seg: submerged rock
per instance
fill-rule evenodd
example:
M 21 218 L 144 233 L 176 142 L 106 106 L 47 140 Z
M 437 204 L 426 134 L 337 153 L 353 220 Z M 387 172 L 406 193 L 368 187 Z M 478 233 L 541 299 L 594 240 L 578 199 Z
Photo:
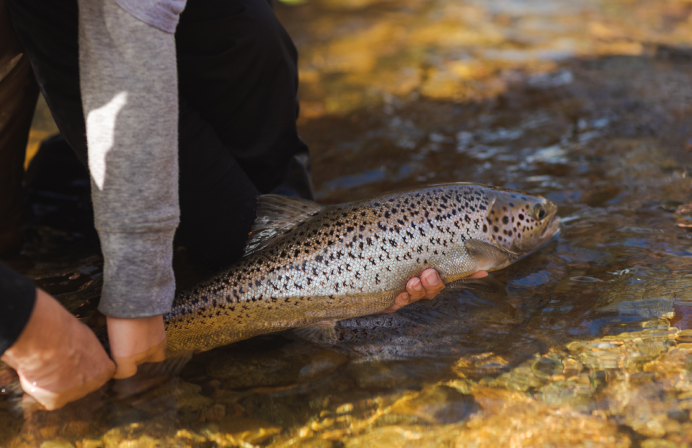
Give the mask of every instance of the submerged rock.
M 631 333 L 623 333 L 616 336 L 608 336 L 592 341 L 578 341 L 567 344 L 567 349 L 578 358 L 581 363 L 586 367 L 593 370 L 621 369 L 632 370 L 643 363 L 651 360 L 667 351 L 674 334 L 669 334 L 668 328 L 655 328 Z
M 555 407 L 532 403 L 514 405 L 497 414 L 488 417 L 473 419 L 467 424 L 468 429 L 461 432 L 455 440 L 455 447 L 460 448 L 531 447 L 549 447 L 564 446 L 598 448 L 628 448 L 631 444 L 630 438 L 618 431 L 617 425 L 604 419 L 572 410 L 567 407 Z
M 262 387 L 282 386 L 298 382 L 301 368 L 309 361 L 305 356 L 283 357 L 274 352 L 264 352 L 254 356 L 246 356 L 242 357 L 226 356 L 211 361 L 207 366 L 207 372 L 210 377 L 224 381 L 225 386 L 232 389 L 239 388 Z
M 41 443 L 40 448 L 75 448 L 75 446 L 70 442 L 64 439 L 62 439 L 58 438 Z
M 502 369 L 506 368 L 508 364 L 507 360 L 501 356 L 488 352 L 459 359 L 454 365 L 453 370 L 456 374 L 463 378 L 470 377 L 486 376 L 499 373 Z
M 223 447 L 239 445 L 243 443 L 255 444 L 259 444 L 280 433 L 282 428 L 264 420 L 248 418 L 237 418 L 226 420 L 217 424 L 211 424 L 201 432 L 207 439 Z
M 324 350 L 314 355 L 310 356 L 309 363 L 301 368 L 299 372 L 299 380 L 310 380 L 324 376 L 336 371 L 339 367 L 343 365 L 348 361 L 348 357 L 345 356 L 331 350 Z
M 347 448 L 393 447 L 414 448 L 428 446 L 448 446 L 454 439 L 461 429 L 453 424 L 440 427 L 408 426 L 386 426 L 373 429 L 361 435 L 347 439 L 343 445 Z
M 359 386 L 363 388 L 404 388 L 419 384 L 422 382 L 430 382 L 437 378 L 442 374 L 440 367 L 441 363 L 427 362 L 412 362 L 372 361 L 363 363 L 351 362 L 348 366 L 348 370 L 354 378 Z
M 456 389 L 446 386 L 433 386 L 424 388 L 422 392 L 412 392 L 407 394 L 385 410 L 386 413 L 412 416 L 425 422 L 431 423 L 444 424 L 456 422 L 467 419 L 472 414 L 480 410 L 472 395 L 460 393 Z

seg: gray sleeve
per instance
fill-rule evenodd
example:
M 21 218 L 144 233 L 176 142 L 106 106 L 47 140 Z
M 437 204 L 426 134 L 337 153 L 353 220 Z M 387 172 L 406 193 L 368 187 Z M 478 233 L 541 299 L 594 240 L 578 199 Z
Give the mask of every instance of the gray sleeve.
M 179 17 L 186 4 L 186 0 L 114 0 L 119 6 L 141 21 L 159 29 L 170 33 L 174 33 L 179 20 Z
M 179 220 L 177 139 L 178 131 L 178 113 L 177 78 L 174 35 L 144 23 L 123 10 L 112 0 L 79 0 L 79 35 L 80 81 L 87 133 L 88 163 L 92 181 L 92 197 L 97 228 L 104 257 L 104 284 L 99 309 L 106 315 L 124 318 L 146 317 L 165 313 L 170 309 L 175 288 L 172 266 L 172 239 Z

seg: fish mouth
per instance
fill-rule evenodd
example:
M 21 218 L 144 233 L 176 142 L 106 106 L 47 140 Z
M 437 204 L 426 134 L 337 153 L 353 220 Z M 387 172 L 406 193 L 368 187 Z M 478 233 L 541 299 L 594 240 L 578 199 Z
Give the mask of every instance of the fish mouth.
M 542 243 L 545 243 L 560 233 L 560 224 L 561 220 L 560 217 L 555 214 L 551 219 L 550 223 L 546 227 L 541 235 L 541 239 Z
M 526 257 L 543 248 L 551 241 L 558 236 L 561 230 L 560 227 L 560 216 L 554 215 L 549 223 L 541 234 L 536 245 L 528 250 L 522 251 L 517 251 L 517 258 L 513 261 L 517 261 Z

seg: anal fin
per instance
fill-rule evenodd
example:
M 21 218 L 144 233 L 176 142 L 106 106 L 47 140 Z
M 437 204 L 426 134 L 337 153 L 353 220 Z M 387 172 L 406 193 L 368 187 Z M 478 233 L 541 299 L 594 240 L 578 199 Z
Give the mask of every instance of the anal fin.
M 308 326 L 301 327 L 293 329 L 294 334 L 295 334 L 303 339 L 323 345 L 335 345 L 338 341 L 335 329 L 336 320 L 326 320 L 324 321 L 320 321 Z

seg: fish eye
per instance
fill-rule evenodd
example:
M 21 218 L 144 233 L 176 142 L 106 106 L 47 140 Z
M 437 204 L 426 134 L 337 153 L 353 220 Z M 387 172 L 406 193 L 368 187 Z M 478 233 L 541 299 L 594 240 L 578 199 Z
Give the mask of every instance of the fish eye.
M 542 204 L 536 204 L 534 207 L 533 214 L 535 219 L 539 221 L 543 219 L 546 215 L 547 214 L 545 209 Z

